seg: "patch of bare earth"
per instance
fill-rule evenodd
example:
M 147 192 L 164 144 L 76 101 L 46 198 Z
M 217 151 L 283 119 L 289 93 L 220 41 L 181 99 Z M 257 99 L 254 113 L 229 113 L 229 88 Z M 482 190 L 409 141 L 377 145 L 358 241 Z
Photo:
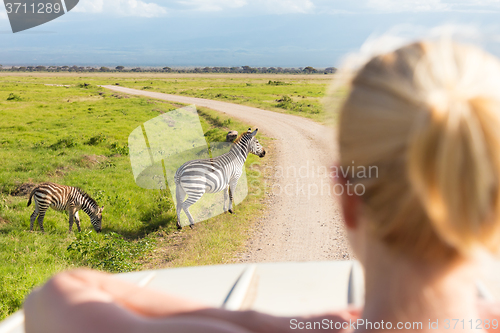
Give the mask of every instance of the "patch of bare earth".
M 190 235 L 190 230 L 176 231 L 171 234 L 160 229 L 155 235 L 155 239 L 157 242 L 157 246 L 155 250 L 147 256 L 143 258 L 138 262 L 141 264 L 141 270 L 149 270 L 173 267 L 173 263 L 178 257 L 179 249 L 181 249 L 185 243 L 189 241 Z
M 59 178 L 65 176 L 68 172 L 72 170 L 73 169 L 69 166 L 59 166 L 54 170 L 47 173 L 47 176 L 50 177 L 55 177 Z
M 108 160 L 107 156 L 101 155 L 83 155 L 77 162 L 78 165 L 83 167 L 90 168 L 94 167 Z
M 4 219 L 0 216 L 0 226 L 1 226 L 5 225 L 9 223 L 10 222 Z
M 31 192 L 37 185 L 38 184 L 30 183 L 23 183 L 16 187 L 11 193 L 12 196 L 26 196 L 30 194 L 31 194 Z

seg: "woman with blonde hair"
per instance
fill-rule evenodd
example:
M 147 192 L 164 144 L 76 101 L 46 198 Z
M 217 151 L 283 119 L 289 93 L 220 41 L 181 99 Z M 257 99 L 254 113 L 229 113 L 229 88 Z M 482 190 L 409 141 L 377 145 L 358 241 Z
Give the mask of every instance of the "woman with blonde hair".
M 352 165 L 378 168 L 377 177 L 340 179 L 340 183 L 361 184 L 365 189 L 363 196 L 348 195 L 346 190 L 341 199 L 346 225 L 353 250 L 365 269 L 366 294 L 364 308 L 321 315 L 315 319 L 326 319 L 343 324 L 357 319 L 379 324 L 378 332 L 403 327 L 397 326 L 399 322 L 423 323 L 412 330 L 439 332 L 496 331 L 500 326 L 500 306 L 479 301 L 475 283 L 484 253 L 496 253 L 500 246 L 500 63 L 496 58 L 475 47 L 444 41 L 412 43 L 395 51 L 372 58 L 352 79 L 350 91 L 340 110 L 339 136 L 340 166 L 346 168 Z M 118 281 L 107 274 L 89 271 L 75 271 L 58 275 L 28 297 L 25 306 L 26 332 L 283 332 L 292 331 L 289 318 L 279 318 L 251 311 L 233 312 L 207 307 L 193 302 L 164 295 Z M 340 324 L 341 330 L 349 331 L 349 326 Z M 364 326 L 362 330 L 371 331 L 370 327 Z

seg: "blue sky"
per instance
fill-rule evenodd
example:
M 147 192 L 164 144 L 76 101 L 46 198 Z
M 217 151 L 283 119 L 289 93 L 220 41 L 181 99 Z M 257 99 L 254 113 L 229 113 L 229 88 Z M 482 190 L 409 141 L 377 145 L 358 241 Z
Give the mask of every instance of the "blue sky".
M 4 7 L 0 3 L 0 65 L 61 65 L 190 66 L 264 66 L 299 67 L 312 66 L 321 68 L 339 65 L 344 54 L 358 50 L 370 36 L 383 34 L 392 31 L 407 36 L 427 33 L 428 29 L 445 24 L 466 26 L 464 30 L 470 39 L 481 44 L 494 54 L 500 55 L 500 26 L 497 22 L 500 15 L 500 0 L 361 0 L 357 1 L 323 0 L 81 0 L 76 8 L 58 19 L 21 33 L 12 34 Z

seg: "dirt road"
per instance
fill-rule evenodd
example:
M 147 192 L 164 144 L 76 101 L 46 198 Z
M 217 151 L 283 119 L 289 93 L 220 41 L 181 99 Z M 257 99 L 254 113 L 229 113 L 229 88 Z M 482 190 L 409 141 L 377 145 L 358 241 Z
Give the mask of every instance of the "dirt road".
M 271 154 L 276 164 L 265 173 L 269 191 L 266 196 L 270 206 L 268 215 L 258 222 L 247 247 L 247 253 L 241 254 L 241 261 L 250 262 L 311 261 L 342 259 L 351 259 L 352 255 L 345 235 L 340 211 L 331 192 L 333 184 L 326 174 L 335 159 L 336 150 L 334 146 L 333 131 L 324 126 L 304 118 L 231 103 L 145 91 L 116 86 L 102 86 L 108 89 L 132 95 L 139 95 L 181 103 L 207 107 L 227 114 L 243 121 L 265 133 L 266 136 L 274 138 L 274 151 L 268 151 L 266 158 Z

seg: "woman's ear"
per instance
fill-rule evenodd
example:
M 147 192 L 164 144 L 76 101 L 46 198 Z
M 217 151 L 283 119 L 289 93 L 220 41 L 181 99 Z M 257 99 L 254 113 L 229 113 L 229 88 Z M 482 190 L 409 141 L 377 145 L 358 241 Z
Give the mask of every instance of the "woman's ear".
M 354 230 L 358 228 L 359 222 L 360 197 L 354 193 L 353 188 L 353 183 L 348 180 L 340 173 L 336 179 L 336 183 L 342 185 L 343 190 L 340 196 L 340 200 L 341 204 L 346 227 L 349 229 Z

